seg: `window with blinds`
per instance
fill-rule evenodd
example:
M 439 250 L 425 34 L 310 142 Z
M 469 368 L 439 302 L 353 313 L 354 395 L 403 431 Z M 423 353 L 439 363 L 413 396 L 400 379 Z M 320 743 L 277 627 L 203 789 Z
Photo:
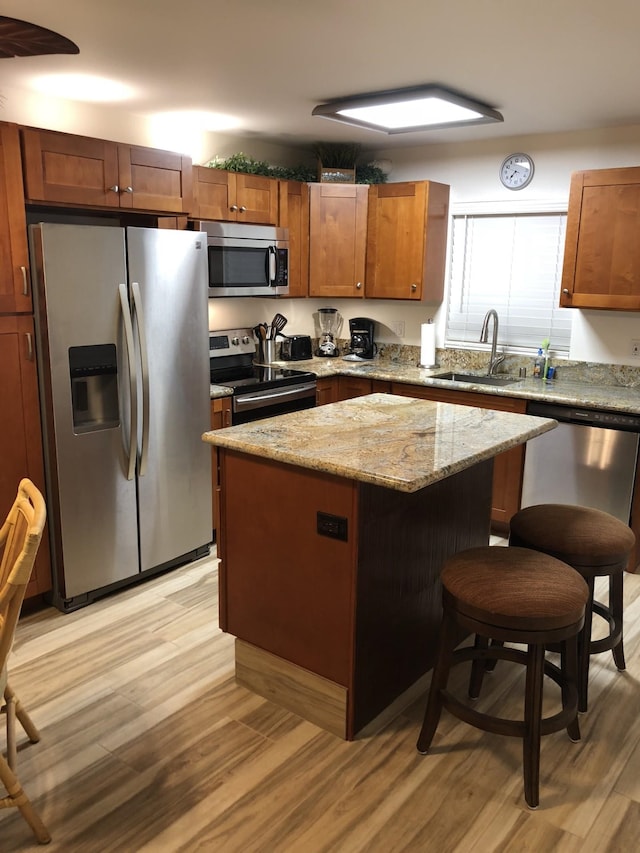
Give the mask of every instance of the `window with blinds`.
M 478 345 L 484 314 L 493 307 L 499 314 L 499 347 L 514 352 L 536 352 L 544 338 L 549 338 L 553 353 L 569 353 L 572 310 L 560 308 L 559 301 L 566 222 L 566 212 L 454 215 L 453 219 L 446 343 L 450 346 Z

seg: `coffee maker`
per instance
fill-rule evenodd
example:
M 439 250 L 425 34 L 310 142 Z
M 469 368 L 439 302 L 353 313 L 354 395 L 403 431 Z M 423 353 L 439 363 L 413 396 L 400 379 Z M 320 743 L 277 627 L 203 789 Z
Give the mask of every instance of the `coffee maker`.
M 373 358 L 377 351 L 377 347 L 374 341 L 374 321 L 370 319 L 361 317 L 357 317 L 349 320 L 350 337 L 350 352 L 358 358 L 369 359 Z

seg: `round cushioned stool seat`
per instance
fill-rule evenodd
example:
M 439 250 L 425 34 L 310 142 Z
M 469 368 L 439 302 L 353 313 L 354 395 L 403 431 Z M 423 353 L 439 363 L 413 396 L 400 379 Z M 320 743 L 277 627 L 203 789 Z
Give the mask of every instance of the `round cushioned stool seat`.
M 588 675 L 590 655 L 611 650 L 618 670 L 625 670 L 623 643 L 623 575 L 635 542 L 635 535 L 628 526 L 608 513 L 593 508 L 560 504 L 542 504 L 522 509 L 512 517 L 510 524 L 510 545 L 538 550 L 568 563 L 584 577 L 589 587 L 589 599 L 579 654 L 579 711 L 586 711 L 588 704 Z M 600 576 L 609 576 L 609 605 L 594 600 L 594 579 Z M 593 612 L 607 620 L 609 627 L 608 636 L 592 641 L 591 637 Z
M 447 560 L 441 574 L 443 590 L 443 615 L 436 658 L 425 716 L 417 747 L 422 754 L 428 752 L 444 707 L 460 719 L 483 730 L 522 738 L 525 799 L 530 807 L 537 808 L 539 797 L 540 736 L 566 728 L 572 740 L 579 740 L 577 688 L 577 637 L 583 625 L 589 589 L 583 578 L 571 567 L 544 553 L 513 547 L 487 547 L 468 549 Z M 523 720 L 510 720 L 478 712 L 446 690 L 451 665 L 464 661 L 472 661 L 472 683 L 476 672 L 484 672 L 486 661 L 504 659 L 524 664 L 527 669 Z M 545 674 L 561 685 L 563 710 L 553 716 L 542 718 L 543 678 Z M 545 645 L 549 643 L 559 643 L 561 655 L 561 668 L 545 660 Z M 454 650 L 462 628 L 476 636 L 475 646 Z M 527 651 L 504 647 L 504 641 L 527 645 Z M 499 644 L 489 646 L 489 639 L 498 639 Z

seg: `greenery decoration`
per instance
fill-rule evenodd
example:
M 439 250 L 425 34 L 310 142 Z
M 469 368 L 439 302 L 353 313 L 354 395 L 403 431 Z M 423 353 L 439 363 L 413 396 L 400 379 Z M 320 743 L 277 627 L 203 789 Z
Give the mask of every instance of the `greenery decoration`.
M 272 166 L 267 162 L 256 159 L 241 152 L 224 159 L 216 157 L 206 163 L 206 167 L 248 174 L 252 174 L 275 178 L 305 182 L 317 182 L 317 171 L 313 166 L 300 165 L 292 167 Z M 318 156 L 320 151 L 329 156 L 333 162 L 327 163 L 322 159 L 322 166 L 352 168 L 360 149 L 359 144 L 323 143 L 316 143 L 313 148 L 313 152 Z M 386 183 L 387 177 L 383 170 L 371 163 L 356 165 L 356 183 L 367 184 Z M 349 158 L 350 165 L 334 162 L 337 158 Z

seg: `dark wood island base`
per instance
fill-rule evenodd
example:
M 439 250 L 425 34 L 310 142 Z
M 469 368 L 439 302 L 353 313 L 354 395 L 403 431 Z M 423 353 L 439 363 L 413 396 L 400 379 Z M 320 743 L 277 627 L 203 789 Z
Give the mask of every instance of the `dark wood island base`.
M 433 666 L 441 611 L 440 569 L 446 559 L 460 550 L 488 543 L 493 459 L 484 460 L 415 492 L 408 493 L 220 448 L 222 507 L 220 539 L 220 627 L 236 637 L 236 675 L 238 682 L 343 738 L 351 739 Z

